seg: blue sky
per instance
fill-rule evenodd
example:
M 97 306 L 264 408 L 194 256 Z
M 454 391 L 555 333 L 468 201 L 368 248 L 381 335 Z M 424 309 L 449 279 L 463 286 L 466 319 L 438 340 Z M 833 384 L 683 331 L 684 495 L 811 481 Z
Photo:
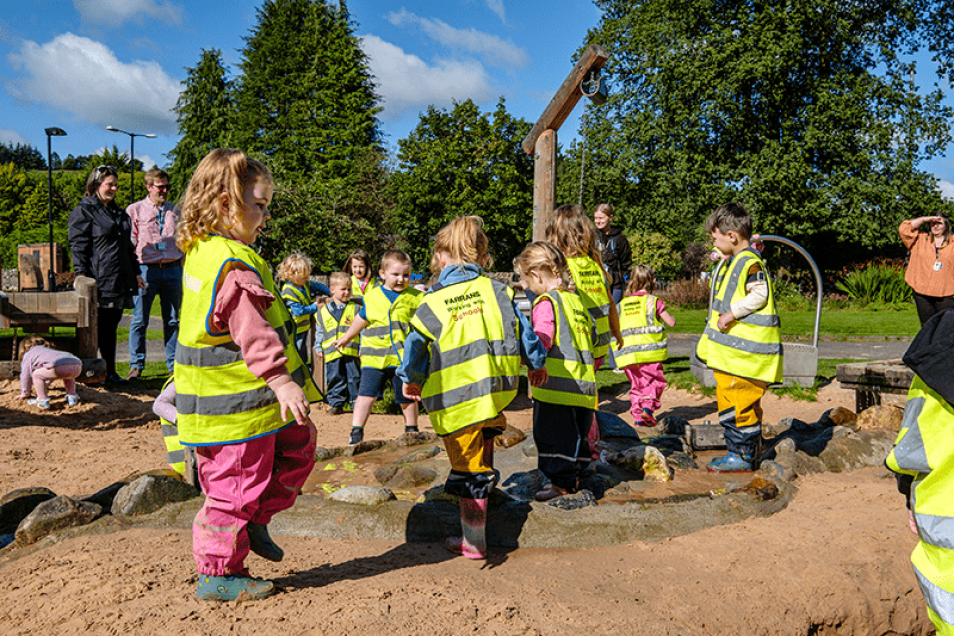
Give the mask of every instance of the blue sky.
M 28 143 L 46 152 L 45 128 L 58 125 L 69 135 L 53 139 L 53 150 L 61 156 L 90 154 L 113 144 L 128 152 L 129 137 L 105 130 L 108 125 L 133 132 L 157 134 L 155 139 L 136 139 L 136 156 L 147 165 L 165 165 L 178 137 L 172 109 L 188 67 L 197 65 L 202 49 L 220 48 L 228 65 L 235 73 L 245 37 L 256 22 L 257 0 L 17 0 L 0 14 L 0 143 Z M 503 95 L 510 113 L 534 123 L 571 69 L 572 55 L 585 39 L 587 30 L 597 26 L 600 14 L 590 0 L 419 0 L 405 4 L 391 0 L 349 0 L 348 4 L 383 98 L 381 122 L 391 148 L 417 124 L 419 113 L 429 105 L 448 108 L 454 100 L 472 99 L 489 112 Z M 946 155 L 923 167 L 937 176 L 945 193 L 954 199 L 954 148 Z M 582 102 L 559 131 L 559 141 L 565 145 L 577 136 Z M 923 64 L 918 75 L 919 85 L 929 85 L 935 78 Z

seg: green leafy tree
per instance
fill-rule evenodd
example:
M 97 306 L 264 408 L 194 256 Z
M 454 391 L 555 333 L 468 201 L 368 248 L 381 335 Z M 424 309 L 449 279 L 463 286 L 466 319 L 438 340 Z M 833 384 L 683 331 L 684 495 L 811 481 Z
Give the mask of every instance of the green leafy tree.
M 509 114 L 501 97 L 494 112 L 485 114 L 470 100 L 458 103 L 449 111 L 429 107 L 407 139 L 399 140 L 397 171 L 391 176 L 389 191 L 394 205 L 390 225 L 401 238 L 400 244 L 411 254 L 418 269 L 423 269 L 429 261 L 432 239 L 443 225 L 458 215 L 479 215 L 483 217 L 493 256 L 502 270 L 509 271 L 513 259 L 530 239 L 532 224 L 533 159 L 521 150 L 520 143 L 530 129 L 530 124 Z
M 7 163 L 13 163 L 18 167 L 25 170 L 37 170 L 46 168 L 47 164 L 43 154 L 37 149 L 29 145 L 16 143 L 18 144 L 0 144 L 0 164 Z
M 214 149 L 221 147 L 231 147 L 231 126 L 235 114 L 232 102 L 232 86 L 220 49 L 203 50 L 197 67 L 187 69 L 187 77 L 182 83 L 184 87 L 175 107 L 179 132 L 182 137 L 176 146 L 168 155 L 172 162 L 170 169 L 170 199 L 177 199 L 182 195 L 195 168 L 204 156 Z
M 758 232 L 788 235 L 826 261 L 898 244 L 891 230 L 903 218 L 925 214 L 942 204 L 931 177 L 918 169 L 919 164 L 937 154 L 950 140 L 951 109 L 942 106 L 940 89 L 919 92 L 910 85 L 910 68 L 898 54 L 909 48 L 918 22 L 917 2 L 847 3 L 840 0 L 790 0 L 784 4 L 759 2 L 596 0 L 605 15 L 590 37 L 612 53 L 605 69 L 612 87 L 610 102 L 589 112 L 587 174 L 593 174 L 593 197 L 611 200 L 627 228 L 665 233 L 682 250 L 711 209 L 728 200 L 742 200 L 753 215 Z M 836 241 L 842 246 L 836 253 L 826 248 Z
M 235 130 L 238 147 L 261 153 L 270 158 L 271 164 L 288 176 L 339 178 L 354 174 L 370 150 L 379 152 L 381 136 L 376 115 L 379 110 L 366 56 L 360 47 L 344 1 L 335 7 L 325 0 L 265 0 L 258 12 L 258 22 L 246 39 L 235 94 L 236 111 Z
M 5 236 L 11 231 L 22 210 L 23 205 L 29 195 L 31 188 L 27 174 L 22 170 L 12 163 L 0 164 L 0 236 Z

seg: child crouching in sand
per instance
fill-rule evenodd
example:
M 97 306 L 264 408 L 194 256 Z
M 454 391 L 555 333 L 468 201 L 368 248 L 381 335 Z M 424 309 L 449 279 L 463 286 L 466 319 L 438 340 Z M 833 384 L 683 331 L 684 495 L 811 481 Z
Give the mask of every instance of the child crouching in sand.
M 50 410 L 50 400 L 46 389 L 56 379 L 63 380 L 68 406 L 74 406 L 79 403 L 79 397 L 76 391 L 76 378 L 82 373 L 82 361 L 72 354 L 54 349 L 51 343 L 39 336 L 29 336 L 20 342 L 19 355 L 21 362 L 20 382 L 22 391 L 15 399 L 21 400 L 30 398 L 31 390 L 35 389 L 37 397 L 28 402 L 43 410 Z

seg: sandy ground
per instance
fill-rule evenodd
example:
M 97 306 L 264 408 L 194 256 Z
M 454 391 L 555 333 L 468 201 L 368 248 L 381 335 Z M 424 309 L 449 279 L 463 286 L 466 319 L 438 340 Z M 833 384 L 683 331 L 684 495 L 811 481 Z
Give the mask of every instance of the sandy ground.
M 795 502 L 776 515 L 656 543 L 636 543 L 608 548 L 494 550 L 487 564 L 453 558 L 438 545 L 278 537 L 288 556 L 278 565 L 250 556 L 252 574 L 274 579 L 282 589 L 278 595 L 256 603 L 202 603 L 194 597 L 195 576 L 189 531 L 144 528 L 58 540 L 31 551 L 0 554 L 0 627 L 4 634 L 388 634 L 734 634 L 926 634 L 932 631 L 907 557 L 917 540 L 907 529 L 903 502 L 885 469 L 868 469 L 842 474 L 816 475 L 799 479 Z M 15 399 L 18 383 L 0 380 L 0 494 L 26 486 L 47 486 L 59 494 L 84 496 L 132 473 L 164 466 L 164 454 L 158 422 L 150 412 L 154 392 L 113 392 L 81 386 L 82 406 L 66 410 L 62 392 L 54 388 L 52 411 L 42 414 Z M 765 421 L 791 417 L 813 421 L 833 405 L 853 408 L 853 393 L 825 386 L 814 403 L 766 397 Z M 716 419 L 715 399 L 671 389 L 665 394 L 660 416 L 673 412 L 695 423 Z M 321 446 L 340 446 L 346 442 L 351 416 L 329 416 L 320 409 L 314 416 Z M 404 429 L 400 416 L 371 416 L 369 437 L 397 436 Z M 510 423 L 529 431 L 529 409 L 509 412 Z M 610 397 L 601 405 L 631 421 L 623 400 Z

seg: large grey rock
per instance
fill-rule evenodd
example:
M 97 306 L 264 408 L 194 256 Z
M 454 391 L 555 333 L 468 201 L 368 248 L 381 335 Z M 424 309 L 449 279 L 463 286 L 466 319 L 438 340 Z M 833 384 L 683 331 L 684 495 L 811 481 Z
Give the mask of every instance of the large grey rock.
M 343 454 L 345 457 L 349 457 L 377 450 L 387 446 L 388 442 L 384 440 L 365 440 L 357 444 L 348 447 Z
M 903 409 L 893 405 L 882 404 L 870 407 L 861 412 L 854 423 L 853 428 L 860 431 L 862 430 L 885 429 L 896 433 L 900 430 L 900 426 L 903 418 Z
M 384 466 L 374 471 L 374 475 L 378 482 L 391 489 L 405 489 L 414 488 L 430 484 L 439 476 L 435 470 L 407 464 Z
M 402 434 L 395 439 L 396 446 L 412 447 L 430 443 L 437 441 L 438 437 L 435 433 L 420 431 L 418 432 L 411 432 Z
M 18 526 L 15 536 L 18 543 L 23 544 L 32 544 L 47 535 L 60 529 L 85 525 L 89 523 L 101 515 L 103 510 L 101 506 L 91 502 L 77 501 L 65 496 L 61 495 L 40 503 Z
M 341 502 L 371 506 L 378 505 L 388 501 L 396 499 L 394 493 L 388 488 L 365 486 L 348 486 L 335 491 L 328 498 L 332 500 Z
M 601 411 L 597 411 L 596 416 L 597 424 L 599 428 L 601 438 L 621 438 L 640 439 L 637 431 L 616 414 Z
M 636 473 L 645 481 L 664 482 L 671 481 L 673 473 L 665 457 L 657 448 L 647 445 L 639 445 L 631 448 L 613 457 L 610 461 Z
M 788 482 L 794 480 L 796 476 L 794 471 L 789 467 L 774 461 L 765 461 L 760 464 L 759 472 L 768 478 L 784 482 Z
M 119 490 L 114 499 L 111 509 L 112 514 L 129 516 L 147 514 L 158 510 L 169 503 L 183 501 L 199 496 L 200 492 L 192 486 L 184 482 L 174 478 L 161 475 L 153 475 L 147 474 L 139 477 Z
M 564 510 L 575 510 L 586 507 L 598 505 L 596 498 L 593 493 L 588 490 L 582 490 L 578 492 L 558 497 L 550 500 L 545 503 L 549 506 Z
M 53 498 L 57 495 L 46 487 L 31 487 L 13 490 L 0 498 L 0 533 L 4 534 L 13 533 L 22 521 L 40 504 Z
M 495 444 L 504 448 L 509 448 L 524 441 L 527 437 L 526 433 L 520 429 L 508 424 L 501 435 L 497 436 L 495 439 Z

